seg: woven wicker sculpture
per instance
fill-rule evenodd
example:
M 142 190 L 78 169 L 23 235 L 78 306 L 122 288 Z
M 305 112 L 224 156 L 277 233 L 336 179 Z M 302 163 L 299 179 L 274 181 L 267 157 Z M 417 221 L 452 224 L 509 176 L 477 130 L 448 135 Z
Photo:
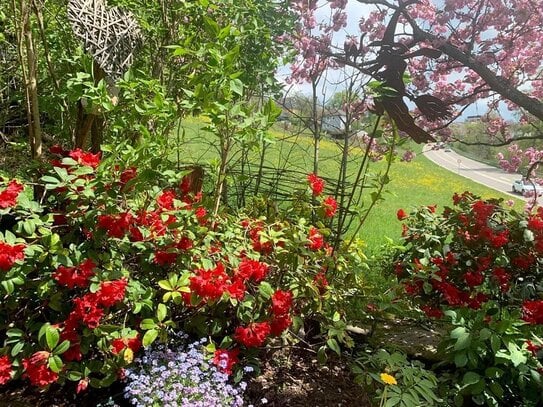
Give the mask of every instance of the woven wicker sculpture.
M 96 62 L 112 80 L 118 79 L 132 63 L 134 50 L 141 41 L 140 29 L 136 20 L 131 12 L 122 10 L 116 7 L 107 7 L 104 0 L 68 0 L 68 17 L 75 35 L 83 41 L 84 47 L 93 57 Z

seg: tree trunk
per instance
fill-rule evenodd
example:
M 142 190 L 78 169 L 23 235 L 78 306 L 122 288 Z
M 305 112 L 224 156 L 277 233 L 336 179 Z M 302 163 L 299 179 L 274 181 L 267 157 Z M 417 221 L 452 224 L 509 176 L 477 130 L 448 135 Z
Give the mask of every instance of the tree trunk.
M 20 49 L 19 54 L 25 84 L 26 104 L 28 127 L 28 134 L 32 159 L 39 159 L 42 154 L 42 139 L 37 88 L 37 63 L 34 46 L 30 18 L 30 7 L 27 0 L 21 0 L 20 4 L 21 18 L 21 26 L 22 34 L 19 38 L 19 45 Z

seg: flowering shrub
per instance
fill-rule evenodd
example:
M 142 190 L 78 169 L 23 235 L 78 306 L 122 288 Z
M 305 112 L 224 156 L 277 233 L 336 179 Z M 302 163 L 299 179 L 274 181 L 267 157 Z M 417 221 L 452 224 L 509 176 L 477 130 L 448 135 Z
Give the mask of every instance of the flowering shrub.
M 58 155 L 42 179 L 46 192 L 38 203 L 21 193 L 24 185 L 12 180 L 0 188 L 0 215 L 13 220 L 14 225 L 0 232 L 0 286 L 4 295 L 0 308 L 0 336 L 4 341 L 0 354 L 0 385 L 20 376 L 39 386 L 75 380 L 79 392 L 88 386 L 105 387 L 124 375 L 122 370 L 133 361 L 135 352 L 159 339 L 165 341 L 170 333 L 180 330 L 211 338 L 218 346 L 217 355 L 232 355 L 224 372 L 236 371 L 238 354 L 252 354 L 254 348 L 266 345 L 270 337 L 279 336 L 289 329 L 300 327 L 305 317 L 323 312 L 333 275 L 326 271 L 346 261 L 339 255 L 330 256 L 331 250 L 326 243 L 327 229 L 308 224 L 302 217 L 295 222 L 278 218 L 268 222 L 263 218 L 221 213 L 212 220 L 208 215 L 206 197 L 191 185 L 189 174 L 138 167 L 115 158 L 118 153 L 102 160 L 99 155 L 77 150 L 69 152 L 57 147 L 53 152 Z M 327 216 L 333 216 L 334 204 L 327 200 Z M 337 350 L 336 340 L 332 339 L 331 345 Z M 338 340 L 348 338 L 336 333 Z
M 134 406 L 155 406 L 174 407 L 181 406 L 192 407 L 223 406 L 234 407 L 243 405 L 243 394 L 246 384 L 242 382 L 235 386 L 228 383 L 228 374 L 220 371 L 228 366 L 228 356 L 224 353 L 216 366 L 206 359 L 203 347 L 206 339 L 173 350 L 164 345 L 153 346 L 147 349 L 142 357 L 135 359 L 134 365 L 126 370 L 126 377 L 125 398 Z
M 499 200 L 483 200 L 466 192 L 453 197 L 454 206 L 437 213 L 435 207 L 422 207 L 408 215 L 403 209 L 397 212 L 398 219 L 404 221 L 403 228 L 404 249 L 396 257 L 392 266 L 402 286 L 402 290 L 430 318 L 449 318 L 454 327 L 441 345 L 443 357 L 456 365 L 455 375 L 460 377 L 457 387 L 457 403 L 462 402 L 464 396 L 472 397 L 475 402 L 491 405 L 518 402 L 524 405 L 541 402 L 542 381 L 542 365 L 528 348 L 528 340 L 535 334 L 543 332 L 543 288 L 541 284 L 543 272 L 541 260 L 543 252 L 543 208 L 526 214 L 502 207 Z

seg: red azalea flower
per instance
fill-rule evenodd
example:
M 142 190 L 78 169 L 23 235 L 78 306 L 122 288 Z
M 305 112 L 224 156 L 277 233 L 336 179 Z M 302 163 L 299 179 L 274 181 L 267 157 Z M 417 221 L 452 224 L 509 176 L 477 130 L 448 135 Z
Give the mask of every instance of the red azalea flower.
M 156 250 L 154 254 L 155 255 L 153 261 L 157 264 L 161 266 L 174 264 L 176 262 L 178 253 L 176 252 L 170 252 L 163 250 Z
M 433 205 L 428 205 L 427 207 L 428 209 L 431 213 L 435 213 L 436 211 L 437 205 L 435 204 Z
M 522 309 L 522 319 L 530 324 L 543 324 L 543 300 L 535 300 L 531 301 L 527 300 L 523 302 Z
M 214 300 L 220 298 L 227 289 L 230 284 L 229 276 L 225 272 L 224 266 L 222 263 L 218 263 L 214 269 L 207 270 L 203 269 L 199 269 L 195 271 L 195 276 L 190 277 L 190 288 L 191 292 L 205 299 Z
M 101 152 L 94 154 L 90 152 L 85 152 L 78 148 L 69 152 L 67 155 L 79 163 L 80 165 L 92 167 L 94 169 L 96 169 L 100 162 Z
M 124 299 L 126 287 L 128 283 L 127 278 L 123 278 L 118 280 L 106 281 L 101 282 L 98 290 L 95 294 L 99 305 L 106 307 L 112 306 Z
M 158 204 L 162 209 L 169 210 L 173 210 L 174 208 L 174 201 L 176 198 L 175 192 L 172 190 L 166 190 L 168 191 L 163 191 L 156 199 Z
M 137 352 L 141 347 L 142 343 L 139 337 L 139 333 L 133 338 L 119 338 L 115 339 L 111 342 L 112 352 L 113 354 L 117 355 L 123 350 L 127 348 L 131 349 L 133 352 Z
M 525 255 L 521 255 L 512 259 L 511 262 L 514 267 L 519 268 L 523 270 L 526 270 L 535 263 L 535 256 L 530 253 Z
M 471 298 L 469 298 L 466 302 L 469 308 L 476 310 L 480 309 L 483 303 L 484 303 L 489 300 L 488 299 L 488 295 L 487 295 L 483 293 L 477 293 L 475 297 Z
M 176 247 L 180 250 L 184 250 L 182 251 L 190 250 L 193 246 L 193 241 L 188 237 L 184 236 L 180 238 L 181 239 L 177 242 Z
M 331 196 L 329 196 L 323 200 L 323 205 L 326 217 L 330 218 L 334 216 L 337 210 L 338 204 L 336 200 Z
M 527 350 L 531 352 L 533 356 L 536 356 L 538 351 L 542 349 L 543 349 L 543 346 L 540 346 L 533 343 L 529 340 L 527 341 L 526 342 L 527 346 Z M 1 380 L 0 383 L 1 385 Z
M 9 271 L 13 266 L 16 261 L 24 260 L 24 253 L 25 245 L 23 244 L 11 245 L 4 242 L 0 241 L 0 270 Z
M 126 169 L 120 174 L 120 182 L 123 186 L 128 183 L 131 179 L 134 179 L 137 175 L 137 168 L 135 167 L 130 167 Z
M 407 218 L 408 216 L 406 212 L 402 209 L 398 209 L 396 216 L 397 216 L 397 219 L 401 221 Z
M 262 345 L 266 340 L 267 336 L 270 334 L 271 330 L 270 324 L 267 322 L 253 322 L 246 327 L 238 326 L 235 330 L 234 339 L 247 347 L 258 347 Z
M 242 300 L 244 298 L 246 290 L 246 287 L 242 278 L 234 278 L 233 282 L 226 288 L 227 291 L 231 297 L 238 300 Z
M 203 207 L 198 207 L 195 211 L 195 215 L 199 222 L 202 225 L 206 223 L 206 219 L 205 218 L 207 214 L 207 210 Z
M 67 151 L 63 149 L 63 148 L 61 145 L 57 144 L 54 145 L 53 145 L 49 148 L 49 152 L 52 154 L 55 154 L 63 156 L 67 154 Z
M 232 374 L 232 367 L 239 362 L 238 356 L 240 352 L 239 348 L 235 348 L 231 350 L 223 349 L 217 349 L 214 354 L 213 362 L 221 372 L 228 374 Z
M 88 286 L 90 278 L 95 274 L 93 270 L 96 268 L 96 264 L 90 259 L 87 259 L 79 265 L 75 267 L 71 267 L 59 266 L 52 276 L 60 285 L 64 285 L 71 289 L 75 287 L 83 288 Z
M 484 275 L 479 271 L 469 271 L 464 274 L 464 279 L 466 283 L 469 287 L 473 287 L 478 286 L 482 284 L 484 280 Z
M 425 313 L 427 317 L 432 318 L 438 319 L 444 316 L 444 314 L 442 310 L 438 308 L 430 306 L 431 305 L 426 305 L 421 307 L 421 310 Z
M 19 195 L 24 189 L 24 186 L 15 180 L 11 180 L 4 191 L 0 192 L 0 208 L 3 209 L 15 206 Z
M 292 321 L 289 315 L 278 315 L 280 316 L 275 316 L 271 322 L 270 327 L 270 331 L 271 335 L 276 336 L 280 336 L 292 323 Z
M 80 298 L 73 298 L 74 308 L 68 318 L 69 320 L 82 321 L 85 325 L 91 329 L 93 329 L 99 326 L 100 321 L 104 314 L 104 310 L 99 306 L 96 293 L 89 293 Z
M 309 249 L 314 251 L 318 250 L 322 248 L 324 244 L 324 238 L 323 236 L 317 228 L 313 227 L 311 227 L 309 231 L 309 235 L 308 238 L 309 242 L 307 246 L 308 246 Z
M 505 269 L 501 267 L 496 267 L 492 272 L 492 276 L 496 281 L 498 285 L 499 285 L 502 292 L 506 292 L 509 288 L 509 284 L 510 280 L 511 277 L 509 273 L 507 273 Z
M 238 267 L 236 275 L 240 277 L 245 280 L 252 279 L 257 283 L 263 280 L 267 276 L 269 269 L 268 264 L 260 262 L 259 261 L 245 258 L 241 262 Z
M 0 385 L 2 385 L 6 383 L 11 379 L 12 371 L 12 365 L 8 357 L 9 356 L 4 356 L 0 357 Z
M 309 174 L 308 173 L 307 179 L 310 185 L 310 187 L 314 196 L 318 196 L 319 195 L 323 192 L 325 184 L 324 180 L 320 178 L 316 175 L 313 173 Z
M 276 290 L 271 298 L 272 302 L 272 312 L 275 316 L 279 316 L 283 315 L 288 314 L 292 305 L 293 300 L 293 296 L 292 292 L 288 291 Z
M 40 351 L 35 353 L 29 358 L 22 359 L 22 363 L 25 371 L 24 377 L 28 377 L 32 385 L 43 387 L 55 382 L 58 380 L 58 374 L 52 371 L 48 367 L 48 361 L 50 353 L 45 351 Z
M 102 229 L 106 230 L 108 236 L 116 238 L 122 238 L 129 230 L 132 225 L 134 218 L 131 213 L 126 212 L 113 215 L 99 215 L 97 219 L 97 226 Z

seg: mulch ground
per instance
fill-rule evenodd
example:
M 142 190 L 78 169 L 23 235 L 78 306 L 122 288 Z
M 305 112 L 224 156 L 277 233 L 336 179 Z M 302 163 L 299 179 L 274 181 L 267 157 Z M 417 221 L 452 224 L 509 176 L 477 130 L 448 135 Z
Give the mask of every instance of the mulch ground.
M 317 362 L 315 353 L 298 348 L 291 348 L 268 353 L 263 359 L 262 370 L 259 376 L 249 380 L 246 395 L 247 405 L 252 404 L 256 407 L 306 407 L 367 407 L 371 405 L 367 396 L 361 387 L 355 383 L 346 363 L 340 359 L 331 360 L 324 366 Z M 115 385 L 108 389 L 97 390 L 93 389 L 80 397 L 75 397 L 75 387 L 70 385 L 64 387 L 52 386 L 45 392 L 41 392 L 24 382 L 14 382 L 7 386 L 0 387 L 0 407 L 80 407 L 113 406 L 124 407 L 128 405 L 122 397 L 122 384 Z

